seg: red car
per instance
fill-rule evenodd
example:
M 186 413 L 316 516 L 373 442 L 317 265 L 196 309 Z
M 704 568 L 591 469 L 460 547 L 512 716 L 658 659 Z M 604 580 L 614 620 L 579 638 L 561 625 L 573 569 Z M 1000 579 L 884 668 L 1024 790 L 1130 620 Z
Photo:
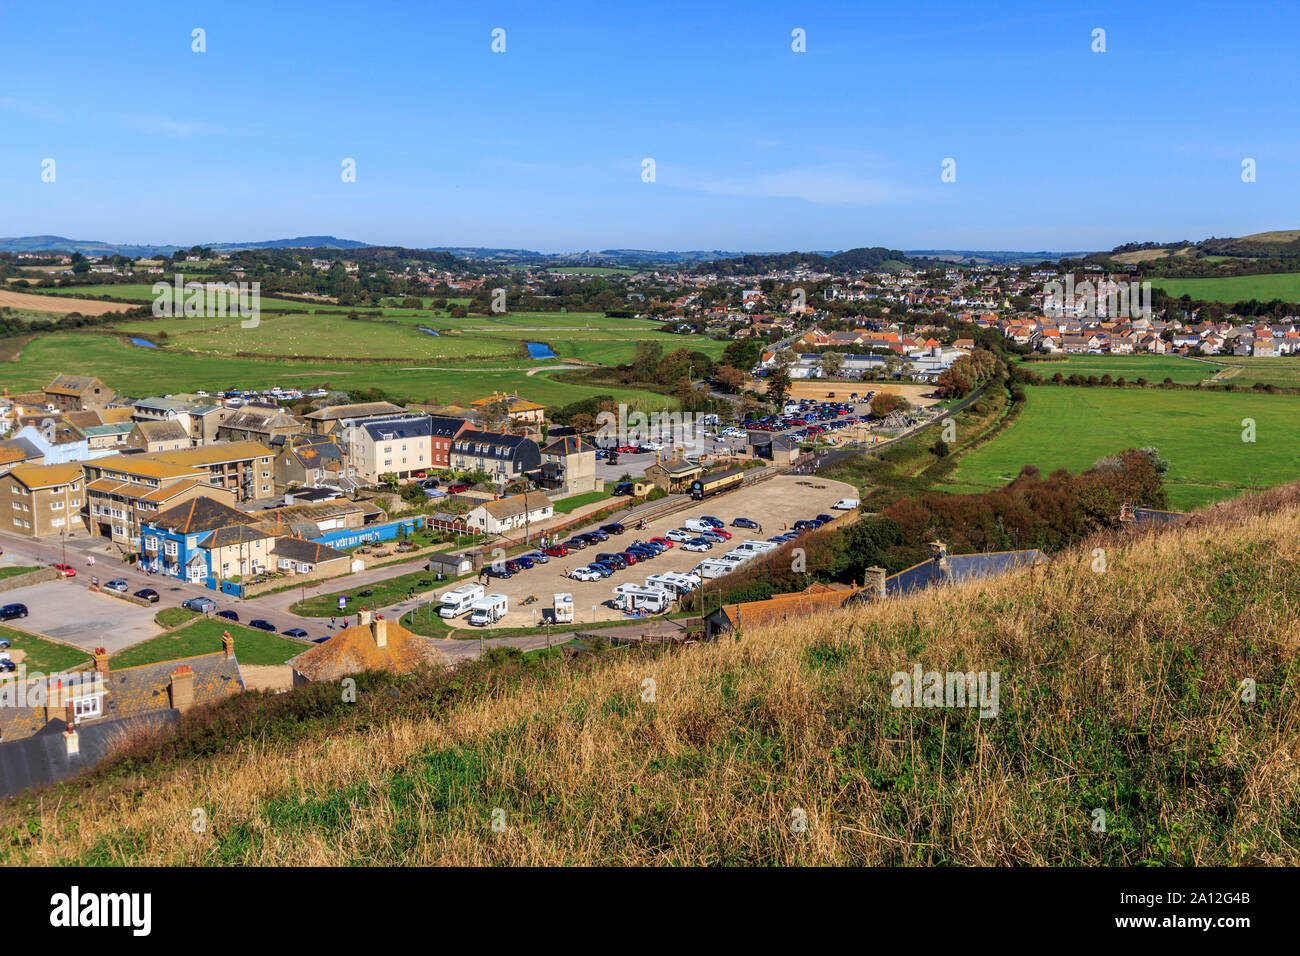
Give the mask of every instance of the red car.
M 64 563 L 58 563 L 53 565 L 54 569 L 62 573 L 66 577 L 75 577 L 77 573 L 75 569 L 71 565 Z
M 728 540 L 732 537 L 731 533 L 725 530 L 717 528 L 710 529 L 710 533 L 715 534 L 723 538 Z
M 543 549 L 543 553 L 552 557 L 563 557 L 568 555 L 569 551 L 567 547 L 562 544 L 558 544 Z
M 668 539 L 663 537 L 655 537 L 648 540 L 661 545 L 666 548 L 674 548 L 674 543 Z
M 629 552 L 622 552 L 618 555 L 630 566 L 636 564 L 639 559 L 635 553 Z
M 633 454 L 637 453 L 637 447 L 632 445 L 623 445 L 616 448 L 616 452 L 627 454 Z
M 460 493 L 468 490 L 469 486 L 462 482 L 456 482 L 447 487 L 448 492 L 452 494 Z

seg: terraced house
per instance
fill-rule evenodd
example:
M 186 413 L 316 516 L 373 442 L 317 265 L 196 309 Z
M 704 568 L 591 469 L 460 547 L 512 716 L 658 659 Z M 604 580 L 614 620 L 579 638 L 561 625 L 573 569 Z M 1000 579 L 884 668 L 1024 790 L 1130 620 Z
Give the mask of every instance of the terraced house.
M 273 451 L 258 442 L 240 441 L 214 444 L 179 450 L 157 453 L 151 456 L 158 461 L 199 470 L 205 482 L 233 492 L 237 501 L 251 501 L 270 497 L 274 494 Z
M 71 534 L 84 530 L 81 512 L 86 497 L 83 470 L 78 463 L 44 465 L 19 465 L 0 477 L 0 527 L 17 535 L 34 538 Z
M 529 437 L 469 429 L 465 429 L 453 440 L 449 467 L 458 472 L 482 471 L 490 475 L 493 481 L 500 485 L 537 473 L 542 464 L 540 447 Z
M 110 539 L 124 549 L 134 551 L 140 546 L 140 525 L 168 508 L 204 495 L 231 505 L 236 500 L 233 491 L 207 483 L 207 471 L 203 468 L 166 462 L 144 455 L 113 455 L 84 463 L 88 509 L 88 526 L 91 532 Z
M 348 477 L 362 484 L 378 484 L 382 475 L 395 474 L 400 480 L 408 480 L 433 468 L 432 431 L 431 416 L 405 412 L 400 414 L 352 421 L 344 425 L 339 434 L 339 441 L 344 451 Z

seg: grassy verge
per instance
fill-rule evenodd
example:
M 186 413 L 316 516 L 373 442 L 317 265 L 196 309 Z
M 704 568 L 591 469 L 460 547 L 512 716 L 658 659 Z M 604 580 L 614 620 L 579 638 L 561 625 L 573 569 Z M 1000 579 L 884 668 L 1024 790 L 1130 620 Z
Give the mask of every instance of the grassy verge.
M 26 566 L 20 567 L 6 566 L 0 568 L 0 580 L 39 570 L 39 568 L 34 566 Z
M 37 671 L 48 674 L 75 668 L 90 661 L 90 656 L 82 649 L 0 625 L 0 637 L 10 641 L 10 653 L 14 656 L 15 651 L 25 652 L 21 663 L 26 666 L 29 675 Z M 0 680 L 13 678 L 14 673 L 0 674 Z
M 204 619 L 174 631 L 148 640 L 119 652 L 110 658 L 110 666 L 120 668 L 131 667 L 217 652 L 222 649 L 221 640 L 223 632 L 229 631 L 234 638 L 236 657 L 241 664 L 256 665 L 277 665 L 306 650 L 311 645 L 270 633 L 242 627 L 220 619 Z
M 182 607 L 168 607 L 160 610 L 155 616 L 156 623 L 163 627 L 174 627 L 200 616 L 198 612 Z
M 554 502 L 554 509 L 555 513 L 568 514 L 582 506 L 603 500 L 608 496 L 608 492 L 603 490 L 584 493 L 567 497 Z

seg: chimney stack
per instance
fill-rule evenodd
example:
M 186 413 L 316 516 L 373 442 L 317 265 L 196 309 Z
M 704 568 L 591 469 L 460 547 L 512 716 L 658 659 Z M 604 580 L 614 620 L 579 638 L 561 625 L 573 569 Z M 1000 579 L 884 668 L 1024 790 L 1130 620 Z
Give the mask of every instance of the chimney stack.
M 225 659 L 229 660 L 234 658 L 234 640 L 229 631 L 224 631 L 222 637 L 222 646 Z
M 363 608 L 359 610 L 358 617 L 358 623 L 361 625 L 368 626 L 373 623 L 373 615 L 370 609 Z
M 372 632 L 377 648 L 387 648 L 387 631 L 388 621 L 379 615 L 372 623 Z
M 190 665 L 179 665 L 172 674 L 169 687 L 171 707 L 185 713 L 193 704 L 193 673 Z
M 932 559 L 936 561 L 938 570 L 946 573 L 948 569 L 947 553 L 946 544 L 940 541 L 937 540 L 930 542 L 931 553 Z
M 95 673 L 106 679 L 109 672 L 108 654 L 105 648 L 99 647 L 94 650 L 93 656 Z
M 864 586 L 875 598 L 882 599 L 886 597 L 886 570 L 880 567 L 874 566 L 864 570 Z

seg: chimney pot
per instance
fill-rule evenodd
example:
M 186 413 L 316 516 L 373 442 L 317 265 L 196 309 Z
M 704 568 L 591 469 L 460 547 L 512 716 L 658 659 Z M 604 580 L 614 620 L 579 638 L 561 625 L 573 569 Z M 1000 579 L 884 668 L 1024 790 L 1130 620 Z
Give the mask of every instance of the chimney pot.
M 172 707 L 183 712 L 187 711 L 193 704 L 193 676 L 192 668 L 188 665 L 179 665 L 173 673 L 170 680 L 169 689 Z
M 232 659 L 234 656 L 234 640 L 229 631 L 224 631 L 222 637 L 222 645 L 225 659 Z
M 869 589 L 875 597 L 883 599 L 886 595 L 886 570 L 880 567 L 874 566 L 864 570 L 864 587 Z
M 95 672 L 106 677 L 109 672 L 108 654 L 105 648 L 100 647 L 95 649 L 93 655 Z
M 372 632 L 377 648 L 387 648 L 387 635 L 388 621 L 379 616 L 372 624 Z

